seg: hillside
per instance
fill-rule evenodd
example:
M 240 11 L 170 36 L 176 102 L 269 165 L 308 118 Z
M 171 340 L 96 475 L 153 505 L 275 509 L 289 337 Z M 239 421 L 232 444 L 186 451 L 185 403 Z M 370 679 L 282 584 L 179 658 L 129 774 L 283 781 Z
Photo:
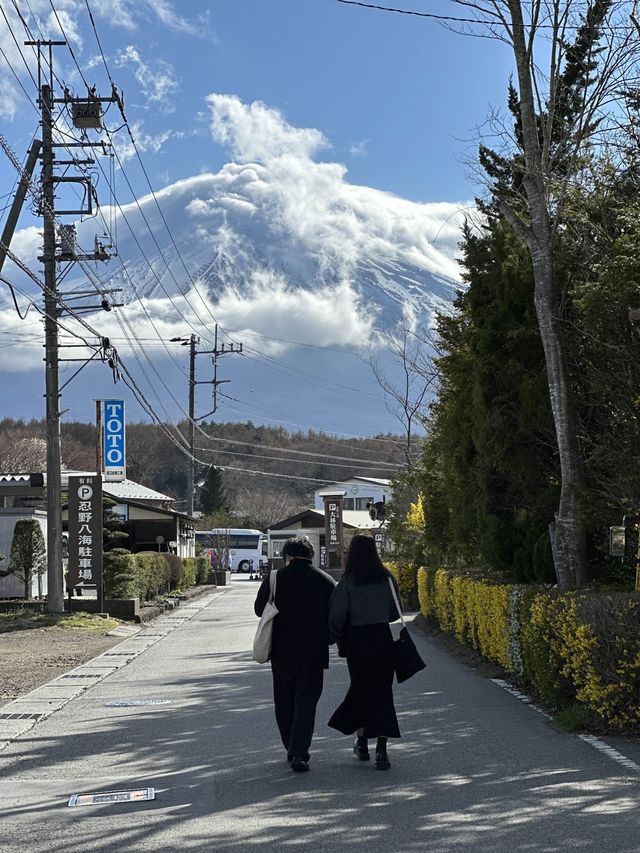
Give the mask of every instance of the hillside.
M 202 480 L 207 463 L 237 469 L 224 471 L 224 479 L 233 512 L 239 518 L 272 521 L 309 505 L 313 492 L 321 483 L 344 479 L 354 475 L 389 477 L 403 460 L 401 439 L 390 435 L 365 438 L 341 438 L 317 432 L 291 432 L 281 427 L 258 426 L 249 421 L 244 423 L 204 423 L 196 434 L 196 457 L 203 463 L 196 466 L 196 483 Z M 127 474 L 129 478 L 176 498 L 179 508 L 185 508 L 186 458 L 177 447 L 158 427 L 145 423 L 130 423 L 127 427 Z M 7 418 L 0 420 L 0 472 L 42 470 L 46 464 L 45 421 L 20 421 Z M 95 425 L 70 421 L 62 426 L 62 448 L 63 464 L 70 469 L 91 469 L 95 464 Z M 180 424 L 180 434 L 186 437 L 186 424 Z M 178 434 L 173 430 L 176 443 L 181 443 Z

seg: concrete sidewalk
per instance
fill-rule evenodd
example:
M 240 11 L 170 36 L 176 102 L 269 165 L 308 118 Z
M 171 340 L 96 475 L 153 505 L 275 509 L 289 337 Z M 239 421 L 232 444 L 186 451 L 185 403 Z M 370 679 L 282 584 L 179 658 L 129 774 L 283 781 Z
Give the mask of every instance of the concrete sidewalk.
M 22 734 L 0 753 L 1 851 L 142 851 L 285 850 L 300 846 L 316 850 L 425 851 L 637 851 L 638 775 L 571 735 L 562 732 L 503 689 L 460 664 L 419 633 L 414 633 L 429 669 L 395 691 L 403 739 L 391 745 L 392 770 L 383 773 L 351 756 L 351 741 L 326 728 L 326 721 L 345 693 L 347 680 L 345 663 L 334 657 L 319 707 L 310 773 L 297 776 L 288 769 L 272 716 L 270 669 L 250 661 L 250 646 L 256 623 L 252 607 L 257 587 L 244 579 L 234 579 L 230 587 L 209 597 L 186 621 L 171 623 L 178 611 L 111 651 L 135 652 L 137 641 L 146 647 L 125 666 L 119 665 Z M 151 786 L 157 790 L 156 801 L 67 808 L 70 794 Z M 132 708 L 112 704 L 132 700 L 168 700 L 166 704 Z

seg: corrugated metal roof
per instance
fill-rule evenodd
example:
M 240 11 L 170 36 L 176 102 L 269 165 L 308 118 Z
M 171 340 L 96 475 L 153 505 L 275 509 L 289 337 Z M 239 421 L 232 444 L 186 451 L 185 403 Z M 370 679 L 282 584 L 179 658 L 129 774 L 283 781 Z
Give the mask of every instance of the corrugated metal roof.
M 135 500 L 148 500 L 168 502 L 172 502 L 176 501 L 173 497 L 160 493 L 133 481 L 127 479 L 118 483 L 107 482 L 103 484 L 103 492 L 110 495 L 124 500 L 128 499 Z

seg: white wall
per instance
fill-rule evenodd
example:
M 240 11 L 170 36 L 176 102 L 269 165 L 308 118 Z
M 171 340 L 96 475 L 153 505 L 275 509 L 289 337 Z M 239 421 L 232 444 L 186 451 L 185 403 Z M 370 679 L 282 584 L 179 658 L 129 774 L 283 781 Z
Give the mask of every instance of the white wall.
M 389 487 L 355 480 L 344 483 L 336 484 L 336 491 L 345 491 L 345 498 L 359 498 L 372 497 L 374 503 L 384 499 L 388 502 L 391 496 Z M 314 501 L 314 508 L 320 510 L 324 510 L 323 498 L 318 492 L 327 489 L 327 486 L 315 492 Z
M 46 542 L 47 530 L 47 520 L 45 512 L 26 508 L 13 508 L 9 509 L 0 509 L 0 552 L 5 558 L 0 564 L 0 570 L 7 570 L 9 565 L 9 559 L 15 524 L 21 519 L 34 517 L 38 520 Z M 0 578 L 0 598 L 12 598 L 16 597 L 23 598 L 24 594 L 24 584 L 18 577 L 12 575 L 4 578 Z M 32 582 L 32 597 L 37 596 L 38 588 L 38 579 L 35 575 Z M 47 576 L 46 571 L 42 576 L 42 584 L 43 594 L 47 593 Z

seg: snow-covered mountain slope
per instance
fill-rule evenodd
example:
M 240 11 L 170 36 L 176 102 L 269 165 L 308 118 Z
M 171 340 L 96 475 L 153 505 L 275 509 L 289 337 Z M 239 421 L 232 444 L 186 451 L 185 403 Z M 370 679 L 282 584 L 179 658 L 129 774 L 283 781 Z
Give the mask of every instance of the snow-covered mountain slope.
M 246 360 L 226 359 L 225 372 L 249 391 L 255 421 L 283 405 L 291 411 L 304 407 L 306 423 L 337 430 L 349 415 L 349 432 L 393 429 L 392 421 L 379 415 L 385 406 L 367 361 L 369 352 L 380 347 L 379 331 L 391 332 L 403 316 L 427 326 L 436 311 L 448 311 L 460 281 L 456 255 L 461 223 L 469 208 L 453 203 L 421 204 L 348 182 L 344 165 L 319 158 L 328 142 L 316 131 L 291 128 L 279 113 L 259 103 L 245 105 L 232 96 L 214 95 L 209 98 L 213 139 L 230 150 L 230 161 L 219 170 L 183 179 L 116 211 L 118 256 L 96 268 L 105 287 L 122 289 L 113 299 L 126 304 L 122 311 L 89 315 L 92 324 L 115 341 L 124 360 L 156 384 L 156 370 L 181 387 L 182 379 L 163 348 L 171 337 L 196 332 L 204 343 L 211 340 L 214 321 L 232 338 L 245 341 Z M 35 333 L 31 343 L 0 363 L 0 379 L 9 401 L 14 393 L 8 375 L 16 371 L 32 371 L 33 388 L 40 384 L 41 342 Z M 17 233 L 14 247 L 21 257 L 36 259 L 41 238 L 36 227 Z M 91 250 L 95 236 L 102 238 L 99 218 L 78 224 L 78 246 Z M 21 324 L 10 307 L 0 310 L 0 334 L 14 334 Z M 77 266 L 64 283 L 64 289 L 86 290 L 88 280 Z M 64 394 L 82 397 L 83 375 Z M 359 389 L 360 403 L 352 413 L 354 387 Z M 144 342 L 137 352 L 132 352 L 130 337 Z M 165 405 L 167 396 L 161 387 L 155 397 Z M 103 209 L 107 221 L 114 218 Z

